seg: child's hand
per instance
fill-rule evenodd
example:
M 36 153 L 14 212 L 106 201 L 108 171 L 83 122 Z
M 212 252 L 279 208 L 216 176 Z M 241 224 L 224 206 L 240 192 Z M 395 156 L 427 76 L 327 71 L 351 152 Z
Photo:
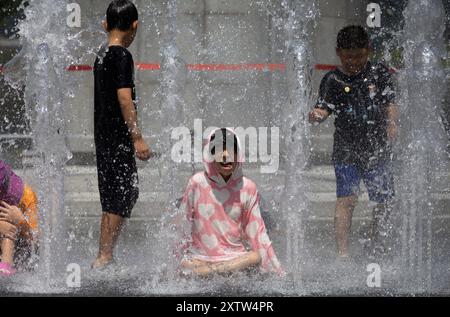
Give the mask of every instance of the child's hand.
M 4 221 L 9 222 L 14 225 L 18 224 L 25 219 L 23 214 L 21 210 L 17 207 L 12 205 L 10 205 L 3 201 L 1 201 L 0 204 L 0 221 Z
M 308 116 L 310 124 L 311 123 L 319 123 L 325 120 L 328 116 L 328 112 L 325 110 L 316 108 L 316 109 L 313 110 L 309 112 Z
M 147 161 L 150 157 L 151 156 L 151 152 L 149 147 L 146 143 L 142 137 L 137 139 L 134 141 L 134 145 L 137 158 L 143 161 Z
M 15 240 L 17 235 L 18 230 L 17 227 L 9 222 L 4 221 L 0 220 L 0 238 L 6 238 L 11 240 Z

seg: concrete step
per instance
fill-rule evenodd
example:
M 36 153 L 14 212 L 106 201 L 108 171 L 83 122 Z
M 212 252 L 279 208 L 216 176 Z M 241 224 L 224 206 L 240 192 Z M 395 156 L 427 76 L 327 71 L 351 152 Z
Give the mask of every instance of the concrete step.
M 68 214 L 72 217 L 78 217 L 95 218 L 101 216 L 101 211 L 97 183 L 97 171 L 95 166 L 67 166 L 65 170 L 65 204 Z M 139 169 L 140 187 L 140 197 L 133 211 L 133 217 L 142 218 L 160 217 L 164 210 L 171 208 L 170 203 L 181 197 L 184 188 L 193 171 L 187 169 L 180 171 L 174 181 L 175 187 L 180 189 L 175 197 L 169 197 L 161 181 L 160 170 L 148 164 Z M 335 192 L 335 179 L 333 167 L 328 165 L 314 166 L 304 174 L 307 189 L 305 195 L 308 201 L 308 209 L 305 215 L 307 219 L 322 221 L 333 221 L 336 197 Z M 276 214 L 275 207 L 281 199 L 284 187 L 284 172 L 280 171 L 276 174 L 261 174 L 258 168 L 253 167 L 245 170 L 245 174 L 257 183 L 263 202 L 262 206 L 267 212 Z M 447 187 L 441 186 L 442 191 L 432 194 L 435 201 L 434 217 L 450 217 L 450 191 Z M 354 213 L 354 219 L 371 219 L 371 209 L 365 187 L 361 185 L 361 193 L 358 204 Z M 450 178 L 449 173 L 442 173 L 439 177 L 439 182 L 443 184 Z M 195 167 L 201 169 L 201 164 Z M 24 171 L 18 170 L 18 174 Z
M 95 167 L 79 167 L 73 168 L 71 167 L 66 170 L 65 187 L 65 192 L 94 192 L 98 191 L 97 171 Z M 318 167 L 306 174 L 305 179 L 309 186 L 309 191 L 321 193 L 326 192 L 335 192 L 335 187 L 334 172 L 330 169 Z M 272 188 L 282 187 L 284 183 L 284 173 L 281 172 L 276 175 L 268 174 L 261 174 L 258 169 L 245 169 L 244 174 L 262 187 L 267 184 Z M 161 185 L 161 176 L 158 169 L 154 168 L 147 168 L 138 170 L 141 192 L 146 192 L 155 191 L 155 186 L 158 187 Z M 181 171 L 175 179 L 176 187 L 180 185 L 185 186 L 192 173 L 191 171 Z
M 65 170 L 65 180 L 66 192 L 88 192 L 97 191 L 97 171 L 95 166 L 68 166 Z M 333 167 L 329 165 L 319 165 L 313 166 L 305 172 L 304 177 L 306 183 L 308 187 L 308 192 L 315 193 L 335 193 L 335 176 Z M 262 188 L 267 185 L 274 189 L 284 185 L 284 179 L 285 175 L 284 171 L 279 171 L 274 174 L 261 174 L 259 167 L 254 165 L 252 168 L 244 168 L 244 174 L 255 182 Z M 147 188 L 153 184 L 160 184 L 161 180 L 160 170 L 149 164 L 138 170 L 141 185 L 144 193 L 155 189 Z M 435 175 L 436 187 L 440 194 L 450 193 L 450 186 L 449 182 L 450 176 L 450 172 L 445 172 Z M 196 164 L 194 172 L 189 167 L 177 172 L 178 174 L 173 182 L 185 185 L 190 176 L 198 170 L 203 170 L 202 164 Z M 366 189 L 361 185 L 362 192 Z

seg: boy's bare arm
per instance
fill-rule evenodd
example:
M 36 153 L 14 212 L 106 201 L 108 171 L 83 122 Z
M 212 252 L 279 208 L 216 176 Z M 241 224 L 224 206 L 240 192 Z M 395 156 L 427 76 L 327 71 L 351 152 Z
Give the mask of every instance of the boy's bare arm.
M 320 123 L 326 120 L 330 115 L 330 114 L 327 110 L 319 108 L 316 108 L 309 112 L 309 123 Z
M 395 103 L 391 103 L 386 107 L 387 125 L 387 134 L 389 141 L 393 141 L 397 138 L 398 134 L 398 126 L 399 114 L 398 107 Z
M 131 136 L 135 149 L 137 157 L 141 160 L 149 160 L 151 152 L 149 147 L 146 143 L 143 138 L 140 130 L 137 124 L 137 115 L 135 107 L 132 98 L 132 88 L 122 88 L 118 90 L 118 98 L 121 109 L 122 115 L 125 121 L 130 132 Z

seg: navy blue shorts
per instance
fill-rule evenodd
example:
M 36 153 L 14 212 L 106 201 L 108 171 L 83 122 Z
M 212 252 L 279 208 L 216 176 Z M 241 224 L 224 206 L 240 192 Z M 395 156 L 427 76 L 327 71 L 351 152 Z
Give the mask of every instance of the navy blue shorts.
M 394 190 L 393 177 L 391 172 L 387 165 L 388 164 L 382 164 L 368 171 L 364 171 L 353 165 L 347 165 L 335 164 L 336 184 L 336 193 L 337 197 L 345 197 L 359 194 L 359 185 L 362 178 L 367 189 L 370 201 L 378 203 L 386 203 L 394 197 Z

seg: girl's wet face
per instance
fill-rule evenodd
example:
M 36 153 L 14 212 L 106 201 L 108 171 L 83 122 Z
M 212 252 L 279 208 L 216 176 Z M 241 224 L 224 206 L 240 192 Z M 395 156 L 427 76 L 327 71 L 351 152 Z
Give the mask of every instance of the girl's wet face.
M 214 164 L 217 170 L 223 177 L 227 177 L 231 176 L 236 168 L 237 164 L 237 153 L 233 151 L 235 153 L 234 154 L 226 149 L 225 150 L 214 153 Z

